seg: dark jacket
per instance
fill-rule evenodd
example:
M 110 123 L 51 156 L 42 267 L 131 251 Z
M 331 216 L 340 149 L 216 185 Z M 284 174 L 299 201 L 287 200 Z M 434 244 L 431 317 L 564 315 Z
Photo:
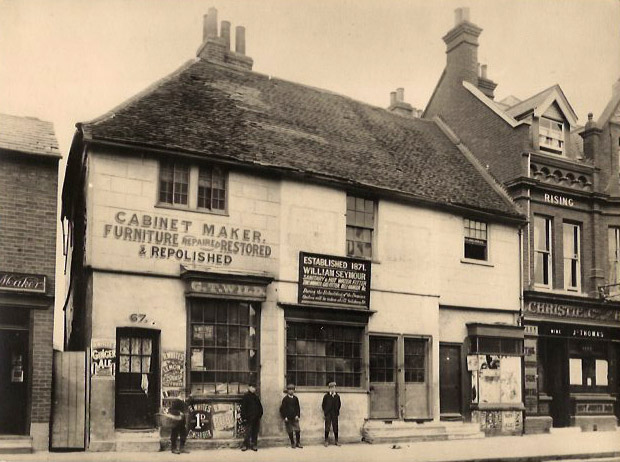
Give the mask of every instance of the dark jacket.
M 297 396 L 289 396 L 288 394 L 283 397 L 282 402 L 280 408 L 280 413 L 283 419 L 286 418 L 289 420 L 295 420 L 295 417 L 300 417 L 300 405 Z
M 254 393 L 248 391 L 244 395 L 242 399 L 241 406 L 241 416 L 242 420 L 247 421 L 251 421 L 256 420 L 261 418 L 263 414 L 263 408 L 259 398 L 256 393 Z
M 177 398 L 173 400 L 169 409 L 169 413 L 172 415 L 186 415 L 188 412 L 188 404 L 184 401 L 181 399 Z
M 329 392 L 323 396 L 322 406 L 323 412 L 325 416 L 338 416 L 341 408 L 341 402 L 340 397 L 337 393 L 332 397 Z

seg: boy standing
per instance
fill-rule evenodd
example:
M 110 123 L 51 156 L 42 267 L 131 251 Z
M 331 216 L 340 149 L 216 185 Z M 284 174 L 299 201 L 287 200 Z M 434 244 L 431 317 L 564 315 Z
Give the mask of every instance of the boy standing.
M 263 408 L 259 398 L 256 393 L 256 389 L 255 384 L 248 385 L 248 390 L 242 398 L 241 407 L 241 418 L 245 425 L 245 436 L 242 448 L 242 452 L 251 448 L 253 451 L 257 451 L 257 440 L 260 424 L 260 420 L 263 414 Z
M 336 392 L 336 382 L 329 382 L 328 386 L 329 390 L 323 397 L 322 408 L 325 420 L 325 436 L 324 445 L 326 448 L 329 444 L 329 438 L 330 426 L 333 430 L 335 443 L 336 446 L 340 446 L 338 439 L 338 420 L 341 404 L 340 396 Z
M 171 451 L 175 454 L 186 453 L 190 452 L 185 449 L 186 438 L 188 433 L 188 429 L 186 424 L 189 410 L 188 405 L 182 398 L 177 398 L 172 401 L 169 411 L 170 414 L 181 418 L 180 419 L 171 430 Z M 177 437 L 180 441 L 180 447 L 177 447 Z
M 284 420 L 287 432 L 290 440 L 291 448 L 304 448 L 300 443 L 300 427 L 299 423 L 300 417 L 300 406 L 298 398 L 294 395 L 295 387 L 293 384 L 287 384 L 287 394 L 283 397 L 280 409 L 280 414 Z M 295 433 L 295 439 L 294 441 L 293 432 Z

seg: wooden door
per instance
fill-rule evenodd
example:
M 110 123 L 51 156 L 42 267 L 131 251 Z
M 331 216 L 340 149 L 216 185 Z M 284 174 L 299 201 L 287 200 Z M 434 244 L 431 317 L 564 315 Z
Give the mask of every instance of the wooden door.
M 568 341 L 565 339 L 547 339 L 546 346 L 547 350 L 546 355 L 546 367 L 549 392 L 552 398 L 550 406 L 550 412 L 553 419 L 553 427 L 565 427 L 570 426 L 570 400 L 568 370 Z
M 405 337 L 403 340 L 404 346 L 404 413 L 403 417 L 406 419 L 427 419 L 431 418 L 430 411 L 429 388 L 430 380 L 428 366 L 428 340 L 424 338 L 409 338 Z
M 461 383 L 461 345 L 440 344 L 439 350 L 440 358 L 439 370 L 440 374 L 440 414 L 461 414 L 462 410 L 461 405 L 461 398 L 462 394 Z
M 397 405 L 397 389 L 396 385 L 397 381 L 396 364 L 397 355 L 396 346 L 396 338 L 372 336 L 369 337 L 370 408 L 370 418 L 394 419 L 398 418 Z
M 51 447 L 55 449 L 85 449 L 86 399 L 86 355 L 83 351 L 68 352 L 54 351 L 53 386 L 53 413 L 51 443 Z
M 159 332 L 147 329 L 119 328 L 117 332 L 116 404 L 115 409 L 115 428 L 134 429 L 155 428 L 155 415 L 159 407 Z
M 28 404 L 28 352 L 28 346 L 29 332 L 26 330 L 0 329 L 0 434 L 9 434 L 20 435 L 27 434 L 26 423 Z

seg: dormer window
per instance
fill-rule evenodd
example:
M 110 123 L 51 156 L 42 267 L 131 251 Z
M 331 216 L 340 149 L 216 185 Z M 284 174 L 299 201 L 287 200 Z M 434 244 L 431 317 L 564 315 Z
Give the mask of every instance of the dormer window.
M 563 154 L 565 141 L 564 140 L 564 123 L 544 117 L 539 117 L 539 145 L 541 150 L 556 154 Z

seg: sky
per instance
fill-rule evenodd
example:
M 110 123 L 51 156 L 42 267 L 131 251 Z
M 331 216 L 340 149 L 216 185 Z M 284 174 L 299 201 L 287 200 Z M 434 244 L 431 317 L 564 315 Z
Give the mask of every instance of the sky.
M 441 38 L 454 26 L 454 8 L 470 7 L 470 20 L 483 29 L 479 42 L 478 61 L 488 65 L 488 76 L 498 84 L 495 94 L 498 101 L 509 95 L 524 99 L 556 83 L 561 86 L 583 125 L 591 111 L 597 119 L 611 96 L 611 86 L 620 76 L 620 0 L 87 0 L 0 0 L 0 112 L 53 121 L 62 154 L 66 157 L 77 122 L 87 121 L 103 114 L 195 57 L 202 40 L 202 17 L 212 5 L 219 10 L 219 19 L 246 27 L 246 53 L 254 59 L 254 71 L 332 91 L 384 108 L 389 104 L 389 93 L 399 87 L 405 88 L 405 101 L 423 110 L 445 65 L 445 45 Z M 57 304 L 64 298 L 57 291 Z M 55 338 L 56 346 L 63 341 Z

